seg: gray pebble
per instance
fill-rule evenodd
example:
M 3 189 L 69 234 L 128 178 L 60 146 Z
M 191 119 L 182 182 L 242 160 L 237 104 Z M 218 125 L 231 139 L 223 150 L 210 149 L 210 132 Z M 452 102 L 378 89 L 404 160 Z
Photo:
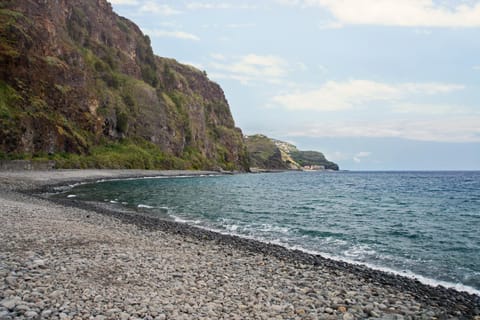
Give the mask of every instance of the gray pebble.
M 9 298 L 6 298 L 1 301 L 0 300 L 0 305 L 10 310 L 13 310 L 17 304 L 18 304 L 21 302 L 21 298 L 17 297 L 13 297 Z
M 262 244 L 245 239 L 237 240 L 198 230 L 172 223 L 150 228 L 139 227 L 138 216 L 124 224 L 120 215 L 108 216 L 77 208 L 67 207 L 17 194 L 4 195 L 0 186 L 0 273 L 0 318 L 87 319 L 91 320 L 118 319 L 124 320 L 135 319 L 157 320 L 176 319 L 215 319 L 219 318 L 240 319 L 362 319 L 370 317 L 395 320 L 441 318 L 474 318 L 455 313 L 457 303 L 465 310 L 474 310 L 466 303 L 474 301 L 464 295 L 456 295 L 451 304 L 441 305 L 445 300 L 431 299 L 442 295 L 429 296 L 430 292 L 418 284 L 410 289 L 403 284 L 381 285 L 393 279 L 383 274 L 326 260 L 316 260 L 314 256 Z M 309 258 L 319 263 L 315 267 Z
M 24 313 L 25 318 L 26 317 L 29 318 L 29 319 L 38 317 L 38 313 L 34 311 L 32 311 L 31 310 Z

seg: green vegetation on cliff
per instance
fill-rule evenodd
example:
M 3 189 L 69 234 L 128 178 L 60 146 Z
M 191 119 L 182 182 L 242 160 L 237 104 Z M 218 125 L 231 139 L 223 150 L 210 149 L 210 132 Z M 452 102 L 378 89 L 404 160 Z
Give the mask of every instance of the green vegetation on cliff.
M 273 140 L 263 135 L 255 135 L 247 136 L 245 140 L 250 158 L 250 164 L 251 168 L 267 169 L 272 170 L 276 170 L 289 169 L 288 165 L 282 158 L 280 150 L 276 145 Z
M 0 154 L 3 158 L 40 159 L 55 159 L 58 167 L 162 168 L 248 170 L 248 158 L 240 129 L 236 128 L 222 89 L 201 71 L 173 60 L 154 56 L 149 39 L 132 22 L 115 14 L 106 0 L 88 1 L 33 2 L 28 0 L 6 0 L 0 6 L 0 134 Z
M 257 134 L 249 136 L 245 139 L 250 158 L 251 167 L 266 170 L 302 170 L 308 167 L 318 170 L 339 170 L 338 165 L 332 162 L 327 160 L 321 152 L 313 151 L 299 151 L 296 146 L 289 143 L 278 140 L 272 139 L 266 136 Z

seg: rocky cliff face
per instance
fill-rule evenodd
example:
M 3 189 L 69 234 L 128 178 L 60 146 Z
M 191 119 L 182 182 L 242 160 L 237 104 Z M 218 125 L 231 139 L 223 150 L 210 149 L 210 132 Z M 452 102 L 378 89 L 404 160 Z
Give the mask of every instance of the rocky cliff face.
M 280 150 L 275 144 L 273 140 L 263 135 L 258 134 L 256 135 L 247 136 L 246 141 L 247 148 L 250 158 L 250 162 L 252 169 L 277 170 L 286 170 L 290 169 L 289 165 L 282 159 L 282 155 Z
M 7 0 L 0 3 L 0 126 L 0 151 L 4 157 L 43 157 L 69 159 L 69 154 L 79 155 L 76 159 L 80 166 L 108 166 L 109 161 L 118 166 L 127 159 L 126 167 L 159 167 L 245 169 L 249 167 L 241 131 L 235 125 L 222 89 L 208 79 L 204 73 L 192 67 L 180 64 L 174 60 L 155 56 L 152 51 L 149 38 L 132 22 L 115 14 L 107 0 L 44 0 L 40 1 L 22 0 Z M 113 162 L 98 154 L 116 152 L 128 152 L 132 144 L 144 156 L 140 162 L 116 154 Z M 63 161 L 66 166 L 76 166 L 73 162 Z
M 296 146 L 286 142 L 270 138 L 263 135 L 258 134 L 246 137 L 246 143 L 250 158 L 250 162 L 253 170 L 257 169 L 266 170 L 303 170 L 307 169 L 318 170 L 339 170 L 338 165 L 326 159 L 324 155 L 320 152 L 314 151 L 304 151 L 298 150 Z

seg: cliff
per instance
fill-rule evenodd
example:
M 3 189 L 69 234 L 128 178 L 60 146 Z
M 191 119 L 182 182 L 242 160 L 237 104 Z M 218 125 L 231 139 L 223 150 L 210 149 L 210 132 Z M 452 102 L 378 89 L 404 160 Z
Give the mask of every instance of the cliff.
M 314 151 L 304 151 L 298 150 L 296 146 L 286 142 L 269 138 L 270 137 L 258 134 L 256 135 L 247 136 L 245 140 L 250 158 L 250 162 L 252 169 L 269 170 L 306 170 L 310 169 L 315 170 L 339 170 L 338 165 L 326 159 L 324 155 L 320 152 Z
M 282 158 L 281 152 L 280 150 L 271 139 L 263 135 L 256 135 L 246 136 L 246 139 L 245 139 L 248 152 L 250 159 L 250 165 L 252 169 L 279 170 L 285 170 L 290 169 L 288 165 Z
M 50 1 L 8 0 L 0 3 L 0 158 L 35 158 L 55 160 L 60 167 L 178 168 L 248 170 L 248 160 L 241 130 L 236 128 L 227 101 L 221 88 L 207 78 L 204 72 L 170 59 L 154 56 L 149 40 L 134 23 L 115 14 L 107 0 Z

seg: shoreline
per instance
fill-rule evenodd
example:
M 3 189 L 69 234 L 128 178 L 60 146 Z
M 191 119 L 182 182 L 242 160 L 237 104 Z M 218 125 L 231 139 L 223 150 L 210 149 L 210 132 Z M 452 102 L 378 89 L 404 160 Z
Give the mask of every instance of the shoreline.
M 114 219 L 125 225 L 134 226 L 147 232 L 159 232 L 184 239 L 186 241 L 194 241 L 204 246 L 218 246 L 224 250 L 233 250 L 234 254 L 247 255 L 252 254 L 282 262 L 295 269 L 299 268 L 311 270 L 315 273 L 340 274 L 351 277 L 367 285 L 403 294 L 425 306 L 431 316 L 444 317 L 471 318 L 480 316 L 480 296 L 445 288 L 441 286 L 434 287 L 421 283 L 417 280 L 394 274 L 372 269 L 366 266 L 353 264 L 331 259 L 297 250 L 291 250 L 276 244 L 266 243 L 241 237 L 219 233 L 173 221 L 164 220 L 144 214 L 113 210 L 91 203 L 82 202 L 74 199 L 54 199 L 48 198 L 47 202 L 61 207 L 76 209 Z M 114 179 L 137 178 L 159 176 L 170 177 L 188 175 L 222 174 L 215 172 L 169 171 L 109 170 L 95 170 L 81 171 L 50 171 L 39 173 L 30 173 L 26 172 L 8 173 L 0 172 L 3 188 L 0 188 L 0 193 L 22 194 L 28 198 L 38 198 L 38 194 L 52 191 L 54 187 L 76 183 L 93 182 L 102 179 Z M 349 312 L 347 306 L 345 311 L 339 303 L 324 307 L 324 314 L 332 319 L 347 316 L 358 317 L 362 313 Z M 396 310 L 385 311 L 375 307 L 368 316 L 374 318 L 382 313 L 388 315 L 397 315 Z M 386 299 L 382 299 L 378 304 L 387 307 Z M 404 311 L 400 316 L 409 318 L 408 312 Z M 339 305 L 334 312 L 330 312 L 331 306 Z M 39 201 L 45 201 L 41 196 Z

